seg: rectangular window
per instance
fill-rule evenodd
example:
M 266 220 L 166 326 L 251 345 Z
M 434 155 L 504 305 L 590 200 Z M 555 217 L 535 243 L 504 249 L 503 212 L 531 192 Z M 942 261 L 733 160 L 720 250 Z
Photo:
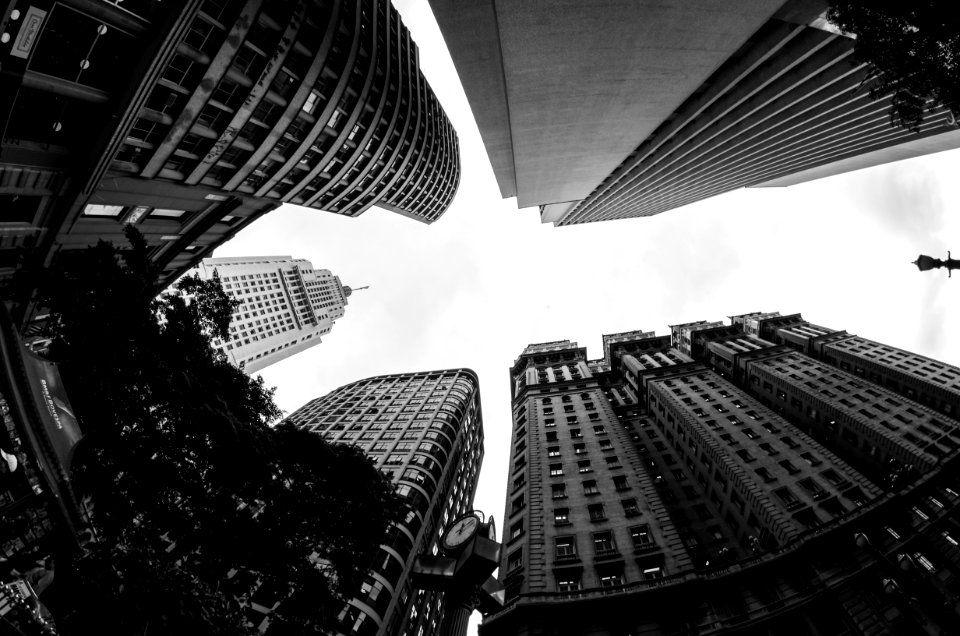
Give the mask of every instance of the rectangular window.
M 89 204 L 84 207 L 83 215 L 85 216 L 111 218 L 119 218 L 125 206 L 117 205 L 111 205 Z
M 555 556 L 558 558 L 571 558 L 577 556 L 575 537 L 571 536 L 567 536 L 563 537 L 555 537 Z
M 603 532 L 593 533 L 594 553 L 600 555 L 614 551 L 615 547 L 612 534 L 609 530 Z
M 511 525 L 510 530 L 510 539 L 511 541 L 521 536 L 524 532 L 523 519 Z
M 641 525 L 630 528 L 631 539 L 635 548 L 639 548 L 654 544 L 649 529 L 649 525 Z
M 633 498 L 621 500 L 624 511 L 625 516 L 632 517 L 640 515 L 640 510 L 635 499 Z
M 578 462 L 578 473 L 585 473 L 592 472 L 591 461 L 589 460 L 582 460 Z
M 600 581 L 602 587 L 615 587 L 620 586 L 624 584 L 624 578 L 622 574 L 618 573 L 602 575 Z
M 599 494 L 599 490 L 597 486 L 597 482 L 594 480 L 588 480 L 583 482 L 584 494 L 588 495 L 592 495 Z
M 576 591 L 581 589 L 580 575 L 575 575 L 565 574 L 557 577 L 557 588 L 559 592 Z
M 613 481 L 616 491 L 624 491 L 630 489 L 626 476 L 618 475 L 613 477 Z
M 561 463 L 557 463 L 549 465 L 550 475 L 553 476 L 563 476 L 563 467 Z
M 588 509 L 589 516 L 591 521 L 602 521 L 606 519 L 603 504 L 600 503 L 596 504 L 589 504 Z
M 562 484 L 554 484 L 551 486 L 553 499 L 561 499 L 567 497 L 566 493 L 565 484 L 561 483 Z
M 800 504 L 799 500 L 788 488 L 784 487 L 774 491 L 774 494 L 785 503 L 789 509 Z
M 569 509 L 565 508 L 558 508 L 554 510 L 554 517 L 556 525 L 565 525 L 570 523 L 569 518 Z
M 518 548 L 508 556 L 508 571 L 513 571 L 518 569 L 523 566 L 523 561 L 522 548 Z

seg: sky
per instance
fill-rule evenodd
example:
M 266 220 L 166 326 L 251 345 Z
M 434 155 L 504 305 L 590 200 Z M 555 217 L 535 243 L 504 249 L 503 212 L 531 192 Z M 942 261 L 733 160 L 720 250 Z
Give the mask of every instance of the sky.
M 960 365 L 960 334 L 947 326 L 960 323 L 960 274 L 955 282 L 942 270 L 920 273 L 911 262 L 921 253 L 944 259 L 948 249 L 960 249 L 960 150 L 942 153 L 784 188 L 742 189 L 652 217 L 559 227 L 541 224 L 537 208 L 517 210 L 515 198 L 502 200 L 470 109 L 427 0 L 393 0 L 420 49 L 420 64 L 461 139 L 462 177 L 457 196 L 446 214 L 429 226 L 375 207 L 357 219 L 286 205 L 255 222 L 215 252 L 214 256 L 291 255 L 338 274 L 345 285 L 370 287 L 351 296 L 346 312 L 320 344 L 259 373 L 276 391 L 276 402 L 288 413 L 344 384 L 375 375 L 467 367 L 479 374 L 485 438 L 485 456 L 474 507 L 502 521 L 508 468 L 511 416 L 508 369 L 527 344 L 569 338 L 588 348 L 589 358 L 602 357 L 601 334 L 640 329 L 669 334 L 668 325 L 758 311 L 801 312 L 807 320 Z

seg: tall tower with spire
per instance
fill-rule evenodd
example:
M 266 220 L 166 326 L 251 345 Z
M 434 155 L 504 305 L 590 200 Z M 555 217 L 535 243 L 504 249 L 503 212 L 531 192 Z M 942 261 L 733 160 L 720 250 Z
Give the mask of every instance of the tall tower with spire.
M 248 373 L 252 373 L 322 342 L 320 338 L 330 332 L 335 321 L 343 316 L 353 289 L 342 284 L 339 278 L 326 269 L 315 269 L 309 261 L 288 256 L 247 256 L 204 259 L 191 273 L 197 273 L 203 280 L 219 276 L 226 294 L 241 303 L 233 313 L 228 340 L 213 339 L 214 346 L 225 353 L 231 362 Z

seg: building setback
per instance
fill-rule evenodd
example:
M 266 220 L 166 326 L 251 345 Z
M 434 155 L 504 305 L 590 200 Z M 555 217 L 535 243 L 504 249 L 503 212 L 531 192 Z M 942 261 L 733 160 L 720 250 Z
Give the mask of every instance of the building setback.
M 818 0 L 754 0 L 735 2 L 664 3 L 639 7 L 632 2 L 554 2 L 547 5 L 508 0 L 486 0 L 465 4 L 454 0 L 430 0 L 474 113 L 503 196 L 517 196 L 519 207 L 540 206 L 541 221 L 563 225 L 653 215 L 738 188 L 782 186 L 960 146 L 960 132 L 946 108 L 931 113 L 918 133 L 890 126 L 888 100 L 872 101 L 867 95 L 865 65 L 852 62 L 853 40 L 833 30 L 822 17 L 829 3 Z
M 11 0 L 0 12 L 0 60 L 5 68 L 0 87 L 0 114 L 5 122 L 0 159 L 0 203 L 9 211 L 0 230 L 0 267 L 12 270 L 16 263 L 15 247 L 29 247 L 44 265 L 60 251 L 84 247 L 102 239 L 123 243 L 123 225 L 135 224 L 154 248 L 152 258 L 164 267 L 162 283 L 168 283 L 254 219 L 286 202 L 355 217 L 375 204 L 429 224 L 448 208 L 459 182 L 458 138 L 418 66 L 418 49 L 389 0 L 292 0 L 227 2 L 223 0 L 187 0 L 174 12 L 151 2 L 104 3 L 97 0 Z
M 909 633 L 933 624 L 950 633 L 960 628 L 960 517 L 955 513 L 960 501 L 960 421 L 883 385 L 881 378 L 798 352 L 797 333 L 830 343 L 837 332 L 865 347 L 861 353 L 888 352 L 883 345 L 806 323 L 800 315 L 754 314 L 733 317 L 731 324 L 703 321 L 671 326 L 671 337 L 638 331 L 603 336 L 604 358 L 589 361 L 584 349 L 567 340 L 528 346 L 510 369 L 514 419 L 500 574 L 506 593 L 505 609 L 486 617 L 480 631 L 485 636 L 530 634 L 610 636 L 626 634 L 722 633 L 735 627 L 746 634 L 854 634 Z M 913 375 L 915 396 L 930 395 L 958 368 L 936 362 L 937 379 Z M 915 356 L 916 368 L 932 367 L 935 361 Z
M 288 256 L 206 258 L 191 272 L 206 280 L 218 276 L 227 295 L 241 303 L 232 314 L 229 340 L 213 339 L 212 345 L 226 355 L 230 362 L 249 373 L 253 373 L 321 342 L 321 337 L 329 333 L 335 321 L 342 317 L 353 290 L 341 284 L 340 279 L 328 270 L 316 270 L 309 261 Z
M 408 579 L 416 554 L 436 552 L 440 531 L 451 521 L 471 510 L 483 454 L 483 427 L 477 375 L 468 369 L 451 370 L 381 376 L 354 382 L 308 403 L 289 416 L 289 422 L 322 435 L 330 442 L 358 445 L 393 482 L 410 507 L 407 517 L 393 527 L 359 593 L 341 613 L 341 634 L 389 636 L 408 634 L 424 636 L 465 636 L 466 626 L 461 634 L 439 634 L 445 608 L 442 594 L 413 589 Z

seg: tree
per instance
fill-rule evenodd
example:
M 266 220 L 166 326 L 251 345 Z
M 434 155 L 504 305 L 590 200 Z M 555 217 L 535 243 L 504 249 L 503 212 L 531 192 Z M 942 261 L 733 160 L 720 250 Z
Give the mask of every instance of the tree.
M 96 633 L 107 614 L 114 634 L 167 633 L 241 634 L 249 630 L 243 609 L 252 586 L 276 590 L 281 599 L 303 589 L 311 593 L 309 605 L 291 600 L 278 614 L 278 623 L 307 634 L 328 628 L 358 585 L 390 522 L 399 516 L 399 500 L 371 462 L 354 447 L 328 444 L 318 436 L 286 424 L 272 426 L 281 415 L 263 381 L 246 376 L 210 346 L 211 337 L 229 338 L 229 318 L 235 306 L 218 281 L 186 277 L 176 285 L 180 293 L 157 295 L 157 269 L 148 259 L 146 242 L 134 229 L 127 229 L 131 249 L 122 251 L 106 243 L 63 258 L 53 269 L 28 274 L 23 283 L 36 289 L 37 301 L 50 310 L 53 340 L 49 356 L 58 362 L 85 436 L 77 447 L 73 476 L 78 491 L 92 500 L 96 540 L 86 555 L 71 560 L 66 572 L 58 568 L 59 598 L 75 598 L 69 618 L 57 621 L 63 633 Z
M 960 15 L 953 0 L 917 0 L 909 3 L 899 0 L 832 0 L 827 19 L 844 32 L 856 35 L 854 55 L 858 62 L 869 64 L 868 79 L 870 96 L 874 99 L 891 98 L 891 123 L 919 132 L 926 114 L 942 107 L 949 109 L 955 118 L 960 118 Z

